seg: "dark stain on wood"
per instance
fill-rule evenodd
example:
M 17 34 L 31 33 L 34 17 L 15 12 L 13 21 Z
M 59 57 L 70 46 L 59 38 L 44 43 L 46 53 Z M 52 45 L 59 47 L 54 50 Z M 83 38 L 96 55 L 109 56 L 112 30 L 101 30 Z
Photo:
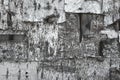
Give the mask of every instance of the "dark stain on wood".
M 2 6 L 4 4 L 4 0 L 1 0 Z
M 0 21 L 1 19 L 1 12 L 0 14 Z
M 9 41 L 13 41 L 14 39 L 14 35 L 9 35 Z
M 99 49 L 98 50 L 99 56 L 103 56 L 103 53 L 104 43 L 105 42 L 101 41 L 99 43 Z
M 48 49 L 49 45 L 48 41 L 45 41 L 45 51 L 46 55 L 44 56 L 48 56 Z
M 81 80 L 81 77 L 77 76 L 77 80 Z
M 19 68 L 18 75 L 18 80 L 22 79 L 21 78 L 21 70 Z
M 38 10 L 42 7 L 40 6 L 42 5 L 38 4 Z
M 59 0 L 60 3 L 62 0 Z
M 60 15 L 51 14 L 53 15 L 50 15 L 45 18 L 44 19 L 44 23 L 54 24 L 52 23 L 56 22 L 56 18 L 60 17 L 58 16 Z
M 49 10 L 52 8 L 52 7 L 48 1 L 46 4 L 46 8 L 45 6 L 44 9 Z
M 44 73 L 42 68 L 41 77 L 42 80 L 44 77 Z
M 82 8 L 78 8 L 78 10 L 82 10 Z
M 18 5 L 15 1 L 14 3 L 14 4 L 17 9 Z
M 13 22 L 12 21 L 12 16 L 8 11 L 7 16 L 7 24 L 8 26 L 12 26 Z
M 52 4 L 54 1 L 56 0 L 52 0 Z
M 58 77 L 56 77 L 56 80 L 58 80 Z
M 28 78 L 28 72 L 25 72 L 26 78 Z
M 70 80 L 69 76 L 68 79 L 69 80 Z
M 8 79 L 9 75 L 9 71 L 7 67 L 6 75 L 6 79 Z
M 79 42 L 81 43 L 83 35 L 82 26 L 82 14 L 79 14 L 79 21 L 80 25 L 78 26 L 80 26 L 79 31 L 80 35 L 79 36 Z
M 3 25 L 5 21 L 3 19 L 2 21 Z
M 34 10 L 38 9 L 37 8 L 37 4 L 35 0 L 34 1 Z

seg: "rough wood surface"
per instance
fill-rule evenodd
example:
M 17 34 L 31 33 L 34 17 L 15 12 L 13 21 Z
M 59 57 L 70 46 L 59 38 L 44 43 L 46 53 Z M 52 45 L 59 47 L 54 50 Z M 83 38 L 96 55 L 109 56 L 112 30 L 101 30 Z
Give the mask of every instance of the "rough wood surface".
M 120 31 L 119 33 L 120 27 L 120 0 L 0 0 L 0 80 L 120 80 Z

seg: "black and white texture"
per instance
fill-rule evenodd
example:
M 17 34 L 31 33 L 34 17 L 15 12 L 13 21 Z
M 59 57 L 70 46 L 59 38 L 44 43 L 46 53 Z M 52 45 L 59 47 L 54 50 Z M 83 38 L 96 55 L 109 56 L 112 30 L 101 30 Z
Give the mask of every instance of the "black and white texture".
M 120 0 L 0 0 L 0 80 L 120 80 Z

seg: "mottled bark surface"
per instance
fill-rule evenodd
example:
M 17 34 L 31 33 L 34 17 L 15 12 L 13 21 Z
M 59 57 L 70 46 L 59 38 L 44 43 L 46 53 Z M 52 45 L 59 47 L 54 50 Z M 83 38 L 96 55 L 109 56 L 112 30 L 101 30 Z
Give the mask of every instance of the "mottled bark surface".
M 119 33 L 120 27 L 120 23 L 119 19 L 120 13 L 120 0 L 0 0 L 0 80 L 120 80 L 120 31 Z

